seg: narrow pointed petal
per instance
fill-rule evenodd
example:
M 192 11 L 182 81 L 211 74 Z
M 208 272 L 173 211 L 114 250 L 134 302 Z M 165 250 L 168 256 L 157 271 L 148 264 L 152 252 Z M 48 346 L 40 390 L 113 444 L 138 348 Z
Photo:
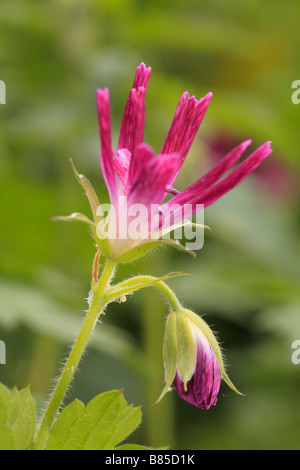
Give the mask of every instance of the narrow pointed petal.
M 269 142 L 267 142 L 257 149 L 245 160 L 225 178 L 208 189 L 203 193 L 195 198 L 191 203 L 197 203 L 204 204 L 204 208 L 205 207 L 209 206 L 239 184 L 266 158 L 272 153 L 272 149 Z
M 121 125 L 118 149 L 126 148 L 132 153 L 135 146 L 143 140 L 145 114 L 145 96 L 151 72 L 151 68 L 146 68 L 145 64 L 141 63 L 137 69 L 133 85 L 127 101 Z
M 183 158 L 185 158 L 190 149 L 191 146 L 197 133 L 199 128 L 208 108 L 210 103 L 213 96 L 213 92 L 209 92 L 209 93 L 196 102 L 195 108 L 195 112 L 193 120 L 190 126 L 189 138 L 184 148 Z
M 162 153 L 169 153 L 175 150 L 179 134 L 184 117 L 188 114 L 188 109 L 189 105 L 194 104 L 193 100 L 190 99 L 188 92 L 185 92 L 180 99 L 172 122 L 162 149 Z
M 208 188 L 218 181 L 236 162 L 241 156 L 244 152 L 247 147 L 251 144 L 251 140 L 247 140 L 236 147 L 224 157 L 221 160 L 217 165 L 198 180 L 190 186 L 170 200 L 166 203 L 170 206 L 175 204 L 179 204 L 183 205 L 201 194 Z
M 151 67 L 146 68 L 148 67 L 142 62 L 137 68 L 132 88 L 139 89 L 137 88 L 142 87 L 147 88 L 150 77 L 151 71 Z
M 177 152 L 179 155 L 179 159 L 177 171 L 175 172 L 174 179 L 175 179 L 186 157 L 195 137 L 201 123 L 208 107 L 212 97 L 212 93 L 209 93 L 198 101 L 194 96 L 190 97 L 188 92 L 185 92 L 180 99 L 171 125 L 164 144 L 161 153 L 166 153 Z
M 272 151 L 270 146 L 270 142 L 266 142 L 249 156 L 236 168 L 226 177 L 220 181 L 203 190 L 206 186 L 205 180 L 201 182 L 202 178 L 193 185 L 177 195 L 164 205 L 171 208 L 176 205 L 179 209 L 174 212 L 174 218 L 176 214 L 177 220 L 180 215 L 180 206 L 182 207 L 182 213 L 187 206 L 191 216 L 192 215 L 199 210 L 199 205 L 203 205 L 203 208 L 209 206 L 243 181 L 263 160 L 269 156 Z M 235 150 L 239 149 L 239 151 L 234 151 L 225 158 L 225 163 L 224 168 L 237 157 L 242 147 L 248 144 L 249 140 L 238 146 Z M 212 169 L 208 179 L 212 182 L 217 178 L 219 172 L 222 173 L 222 166 L 219 167 L 221 161 L 216 167 L 216 173 Z
M 138 144 L 143 142 L 145 119 L 145 98 L 146 90 L 144 87 L 140 87 L 137 89 L 132 89 L 129 97 L 130 103 L 130 116 L 127 116 L 125 120 L 123 118 L 122 129 L 120 135 L 119 144 L 118 148 L 120 149 L 125 148 L 132 154 L 135 148 Z M 122 144 L 125 147 L 121 147 Z
M 113 153 L 111 143 L 111 122 L 110 109 L 109 90 L 106 88 L 102 90 L 98 89 L 96 93 L 96 99 L 98 116 L 100 137 L 101 139 L 101 147 L 100 160 L 102 171 L 106 185 L 108 189 L 111 196 L 113 197 L 116 191 L 116 184 L 113 160 Z

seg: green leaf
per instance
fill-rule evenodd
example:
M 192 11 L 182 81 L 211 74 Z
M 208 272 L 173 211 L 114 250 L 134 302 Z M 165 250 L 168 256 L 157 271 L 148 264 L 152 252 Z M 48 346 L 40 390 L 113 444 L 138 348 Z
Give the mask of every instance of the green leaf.
M 116 446 L 114 450 L 151 450 L 149 449 L 151 448 L 140 445 L 134 444 L 124 444 L 122 445 L 117 447 Z
M 134 444 L 123 444 L 123 445 L 115 447 L 114 450 L 155 450 L 167 450 L 171 447 L 169 446 L 163 446 L 158 448 L 156 447 L 147 447 L 142 445 Z
M 30 391 L 29 387 L 19 391 L 15 388 L 11 391 L 1 384 L 0 385 L 0 450 L 25 450 L 30 448 L 32 444 L 34 436 L 36 424 L 35 403 Z
M 135 408 L 131 405 L 128 407 L 121 390 L 107 392 L 100 394 L 90 401 L 86 407 L 81 401 L 76 400 L 66 407 L 62 412 L 50 431 L 49 436 L 45 445 L 45 450 L 110 450 L 130 435 L 141 422 L 141 411 L 140 407 Z

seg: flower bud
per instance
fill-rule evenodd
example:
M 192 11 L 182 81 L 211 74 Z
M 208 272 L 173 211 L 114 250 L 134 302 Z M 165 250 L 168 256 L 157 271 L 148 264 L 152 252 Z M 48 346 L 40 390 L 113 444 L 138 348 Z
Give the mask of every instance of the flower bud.
M 222 377 L 235 392 L 240 393 L 234 386 L 226 374 L 223 362 L 221 350 L 215 337 L 209 326 L 198 315 L 187 309 L 182 309 L 171 313 L 167 317 L 163 348 L 163 356 L 165 371 L 165 377 L 166 385 L 158 401 L 162 398 L 172 385 L 182 399 L 201 409 L 208 409 L 216 403 Z

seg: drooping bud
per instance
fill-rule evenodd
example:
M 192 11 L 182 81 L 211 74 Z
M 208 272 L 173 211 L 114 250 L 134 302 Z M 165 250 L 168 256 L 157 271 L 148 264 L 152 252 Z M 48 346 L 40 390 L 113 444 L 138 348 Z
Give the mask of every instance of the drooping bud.
M 226 382 L 236 393 L 240 394 L 228 377 L 225 371 L 221 350 L 219 345 L 211 329 L 203 319 L 188 309 L 183 309 L 170 313 L 167 319 L 163 347 L 163 356 L 165 371 L 165 378 L 166 384 L 158 401 L 162 398 L 172 385 L 181 398 L 195 406 L 203 409 L 207 409 L 216 404 L 218 394 L 220 387 L 221 378 L 223 378 Z

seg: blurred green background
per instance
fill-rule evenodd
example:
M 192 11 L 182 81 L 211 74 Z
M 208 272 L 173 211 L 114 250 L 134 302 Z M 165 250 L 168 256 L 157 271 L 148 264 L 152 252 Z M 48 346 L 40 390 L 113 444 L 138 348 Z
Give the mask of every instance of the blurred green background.
M 202 315 L 217 332 L 227 358 L 229 375 L 245 396 L 239 397 L 223 384 L 217 406 L 207 411 L 199 410 L 182 401 L 173 391 L 158 406 L 152 406 L 163 387 L 162 339 L 167 307 L 161 296 L 153 288 L 140 292 L 123 304 L 110 305 L 95 333 L 67 400 L 76 397 L 86 402 L 102 391 L 123 388 L 126 401 L 142 406 L 144 422 L 129 440 L 153 446 L 169 444 L 173 449 L 300 449 L 300 366 L 292 363 L 292 342 L 300 338 L 300 238 L 299 188 L 300 107 L 291 102 L 291 83 L 300 78 L 299 2 L 289 0 L 239 1 L 203 0 L 51 0 L 0 0 L 0 79 L 6 82 L 6 105 L 0 105 L 0 192 L 1 196 L 0 271 L 0 339 L 6 343 L 6 365 L 0 365 L 0 382 L 21 388 L 30 383 L 38 406 L 42 405 L 82 320 L 90 285 L 90 276 L 94 250 L 92 240 L 85 226 L 49 221 L 50 217 L 80 211 L 90 215 L 88 203 L 75 179 L 69 164 L 70 156 L 79 171 L 90 179 L 103 203 L 108 198 L 99 167 L 99 141 L 95 102 L 96 87 L 110 87 L 113 127 L 113 140 L 116 145 L 123 111 L 137 65 L 142 61 L 153 68 L 147 95 L 145 140 L 158 152 L 162 146 L 180 96 L 186 89 L 198 98 L 212 90 L 214 97 L 176 184 L 180 190 L 194 181 L 232 147 L 243 139 L 253 138 L 252 150 L 267 140 L 272 140 L 274 151 L 267 161 L 241 185 L 205 211 L 205 221 L 213 230 L 205 233 L 205 243 L 196 260 L 167 248 L 133 265 L 120 267 L 117 278 L 121 279 L 128 274 L 147 273 L 160 276 L 172 271 L 184 271 L 194 275 L 169 281 L 183 303 Z

